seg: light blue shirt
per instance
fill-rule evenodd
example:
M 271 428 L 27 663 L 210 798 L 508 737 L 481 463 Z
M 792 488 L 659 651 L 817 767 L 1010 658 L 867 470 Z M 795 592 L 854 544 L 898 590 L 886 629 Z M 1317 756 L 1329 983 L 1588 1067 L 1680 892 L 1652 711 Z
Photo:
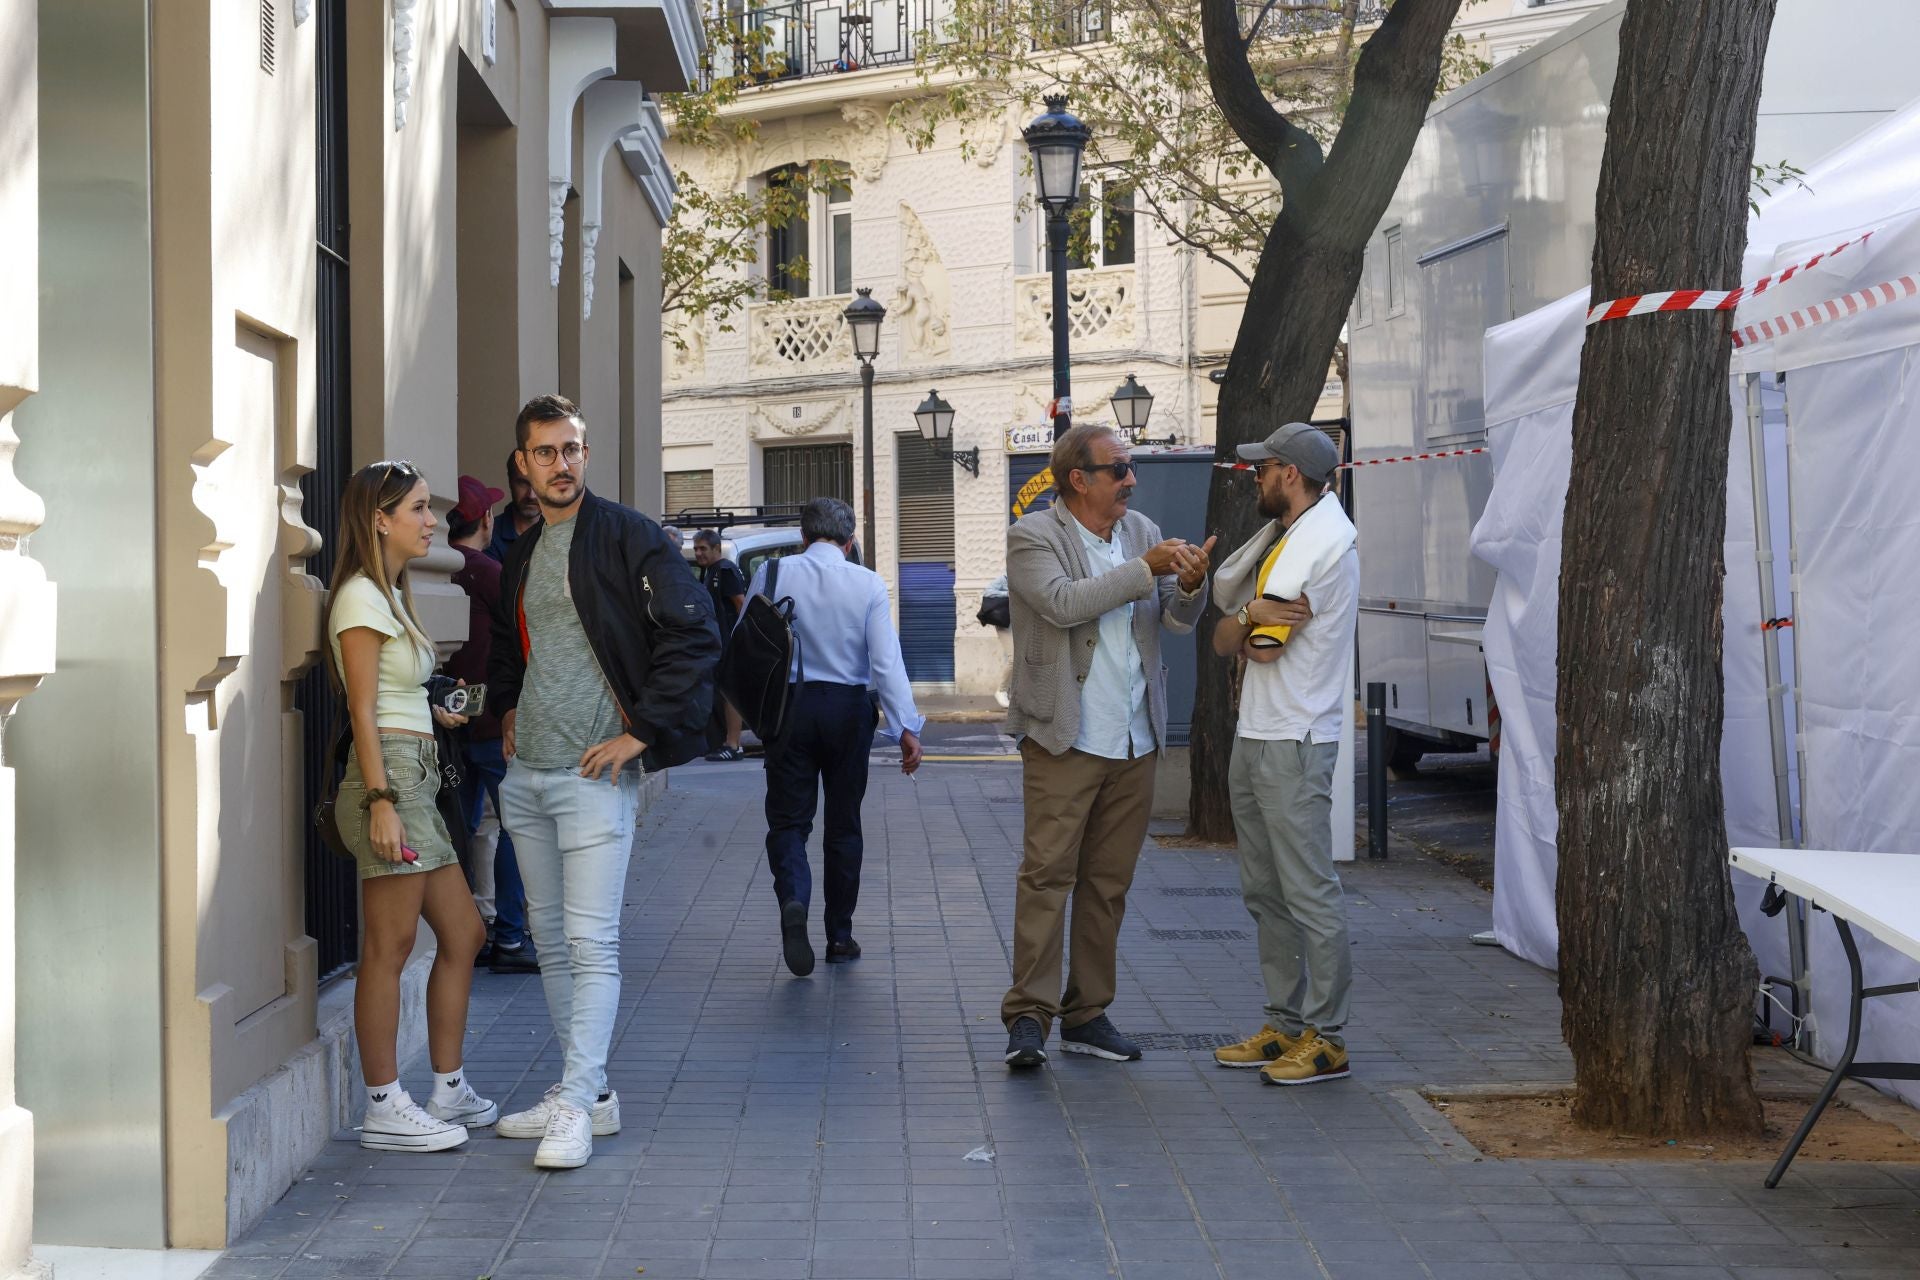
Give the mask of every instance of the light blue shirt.
M 828 541 L 815 541 L 800 555 L 779 559 L 778 597 L 794 599 L 794 629 L 800 641 L 800 655 L 790 678 L 812 680 L 876 688 L 886 720 L 878 735 L 895 742 L 903 730 L 919 734 L 926 720 L 915 707 L 884 581 L 873 570 L 849 562 L 839 547 Z M 748 596 L 765 594 L 769 563 L 755 569 Z
M 1098 624 L 1098 639 L 1088 676 L 1081 690 L 1081 725 L 1073 747 L 1085 753 L 1109 759 L 1139 758 L 1152 754 L 1156 745 L 1147 703 L 1147 683 L 1140 653 L 1133 632 L 1133 611 L 1137 604 L 1130 603 L 1102 614 Z M 1099 539 L 1068 513 L 1068 517 L 1084 544 L 1091 574 L 1098 576 L 1127 562 L 1117 538 Z

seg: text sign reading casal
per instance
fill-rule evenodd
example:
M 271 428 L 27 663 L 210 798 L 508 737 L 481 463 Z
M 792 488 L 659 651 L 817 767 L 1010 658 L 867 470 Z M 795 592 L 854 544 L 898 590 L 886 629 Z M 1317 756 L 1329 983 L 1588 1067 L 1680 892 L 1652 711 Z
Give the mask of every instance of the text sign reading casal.
M 1053 428 L 1051 422 L 1037 425 L 1010 426 L 1006 430 L 1006 451 L 1010 453 L 1042 453 L 1051 451 L 1053 440 Z

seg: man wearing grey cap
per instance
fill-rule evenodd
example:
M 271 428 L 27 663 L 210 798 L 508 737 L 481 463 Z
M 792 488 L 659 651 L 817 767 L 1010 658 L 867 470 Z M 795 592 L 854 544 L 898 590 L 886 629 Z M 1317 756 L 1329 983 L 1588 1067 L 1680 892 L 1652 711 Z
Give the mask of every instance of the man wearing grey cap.
M 1338 449 L 1326 434 L 1302 422 L 1284 424 L 1259 444 L 1239 446 L 1238 457 L 1251 464 L 1265 527 L 1221 565 L 1213 591 L 1224 613 L 1213 635 L 1215 653 L 1247 660 L 1229 777 L 1232 813 L 1238 838 L 1244 901 L 1255 922 L 1267 1003 L 1263 1030 L 1214 1054 L 1221 1066 L 1259 1068 L 1264 1083 L 1292 1086 L 1342 1078 L 1350 1074 L 1343 1033 L 1349 1006 L 1351 963 L 1343 895 L 1332 857 L 1332 782 L 1343 716 L 1352 713 L 1349 662 L 1355 637 L 1359 576 L 1354 528 L 1329 486 L 1339 463 Z

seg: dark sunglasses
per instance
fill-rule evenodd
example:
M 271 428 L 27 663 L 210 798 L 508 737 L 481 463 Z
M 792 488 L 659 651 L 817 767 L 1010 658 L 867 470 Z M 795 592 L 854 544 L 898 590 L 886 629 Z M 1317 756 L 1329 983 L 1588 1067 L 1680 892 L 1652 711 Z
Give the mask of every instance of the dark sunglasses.
M 1124 482 L 1135 469 L 1135 464 L 1131 461 L 1116 461 L 1106 464 L 1092 465 L 1076 469 L 1090 476 L 1096 473 L 1110 473 L 1116 482 Z

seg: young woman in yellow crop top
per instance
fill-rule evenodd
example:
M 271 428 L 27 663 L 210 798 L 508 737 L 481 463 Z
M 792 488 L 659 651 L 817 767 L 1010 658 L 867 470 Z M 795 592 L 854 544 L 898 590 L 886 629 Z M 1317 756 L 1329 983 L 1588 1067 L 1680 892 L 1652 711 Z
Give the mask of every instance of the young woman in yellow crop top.
M 479 1097 L 463 1077 L 463 1042 L 473 963 L 486 935 L 435 798 L 441 781 L 433 717 L 423 685 L 435 666 L 434 648 L 415 618 L 407 575 L 408 563 L 429 553 L 436 525 L 427 481 L 411 463 L 383 460 L 354 474 L 343 494 L 339 554 L 333 578 L 327 628 L 331 669 L 344 692 L 353 743 L 335 809 L 341 836 L 357 859 L 362 885 L 363 931 L 355 1001 L 356 1032 L 369 1099 L 361 1139 L 363 1147 L 387 1150 L 442 1150 L 465 1142 L 468 1127 L 493 1124 L 498 1106 Z M 436 1078 L 433 1098 L 422 1108 L 399 1086 L 397 1052 L 401 974 L 424 916 L 439 943 L 426 995 L 430 1055 Z

